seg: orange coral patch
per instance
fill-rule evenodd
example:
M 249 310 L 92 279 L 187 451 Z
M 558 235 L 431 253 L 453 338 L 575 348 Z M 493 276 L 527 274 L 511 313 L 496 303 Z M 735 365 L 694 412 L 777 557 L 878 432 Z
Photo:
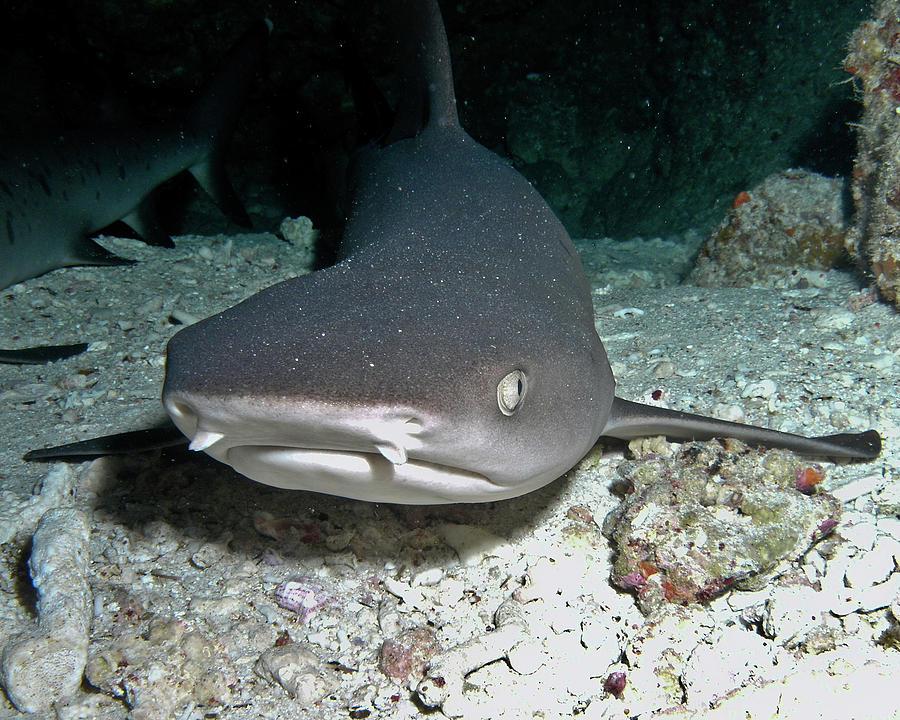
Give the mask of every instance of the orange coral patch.
M 732 202 L 732 208 L 736 208 L 743 204 L 747 202 L 751 199 L 750 194 L 746 191 L 739 191 L 735 196 Z

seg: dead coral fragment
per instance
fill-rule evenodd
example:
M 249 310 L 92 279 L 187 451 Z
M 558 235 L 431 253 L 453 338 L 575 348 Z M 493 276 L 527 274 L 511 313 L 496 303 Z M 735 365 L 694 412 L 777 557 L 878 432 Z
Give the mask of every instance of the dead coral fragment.
M 255 672 L 261 677 L 284 688 L 287 693 L 305 707 L 321 701 L 337 689 L 340 683 L 335 670 L 321 658 L 313 645 L 306 643 L 288 642 L 271 648 L 262 654 L 255 667 Z
M 612 576 L 616 585 L 636 592 L 641 610 L 646 613 L 668 602 L 683 604 L 704 603 L 734 585 L 748 590 L 759 586 L 785 562 L 799 557 L 817 540 L 836 525 L 841 503 L 827 494 L 804 495 L 796 490 L 797 476 L 809 467 L 785 450 L 755 451 L 736 441 L 729 441 L 727 449 L 716 443 L 686 444 L 674 458 L 648 455 L 624 470 L 635 489 L 605 520 L 603 531 L 618 548 Z
M 191 703 L 204 707 L 226 704 L 231 700 L 231 690 L 236 682 L 235 670 L 225 650 L 215 639 L 177 619 L 148 615 L 134 623 L 126 622 L 114 626 L 115 634 L 109 638 L 93 644 L 85 675 L 90 683 L 104 692 L 125 699 L 132 709 L 131 717 L 142 720 L 165 720 L 174 716 Z

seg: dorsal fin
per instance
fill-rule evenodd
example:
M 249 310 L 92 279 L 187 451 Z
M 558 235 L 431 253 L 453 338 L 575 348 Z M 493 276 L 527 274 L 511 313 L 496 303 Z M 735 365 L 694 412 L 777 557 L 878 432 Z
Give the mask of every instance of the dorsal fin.
M 415 136 L 428 125 L 459 126 L 448 43 L 440 10 L 435 0 L 397 0 L 392 6 L 394 21 L 398 27 L 403 28 L 403 36 L 401 40 L 400 101 L 392 128 L 386 139 L 385 145 L 398 140 Z

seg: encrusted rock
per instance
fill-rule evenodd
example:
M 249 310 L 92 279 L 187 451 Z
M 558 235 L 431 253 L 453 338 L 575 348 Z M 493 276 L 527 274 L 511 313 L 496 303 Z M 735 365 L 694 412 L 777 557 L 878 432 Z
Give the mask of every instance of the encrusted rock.
M 12 637 L 3 652 L 0 678 L 9 698 L 18 709 L 24 712 L 46 711 L 54 703 L 72 697 L 79 689 L 87 657 L 92 611 L 92 594 L 87 579 L 88 545 L 90 529 L 87 517 L 82 511 L 72 508 L 57 508 L 44 513 L 33 537 L 29 571 L 38 596 L 37 606 L 38 626 L 34 631 Z
M 732 209 L 703 245 L 697 264 L 690 276 L 690 282 L 703 286 L 748 286 L 761 283 L 770 284 L 780 279 L 791 285 L 811 284 L 805 271 L 833 268 L 844 251 L 845 234 L 841 181 L 803 170 L 791 169 L 770 176 L 750 191 L 740 193 L 735 197 Z
M 840 503 L 826 493 L 802 494 L 795 489 L 796 474 L 804 468 L 802 460 L 784 450 L 754 451 L 736 441 L 728 440 L 724 446 L 717 443 L 695 443 L 684 446 L 674 459 L 650 455 L 624 470 L 634 489 L 604 521 L 604 532 L 618 547 L 612 578 L 618 586 L 636 591 L 640 608 L 646 613 L 666 602 L 684 604 L 706 602 L 730 587 L 750 589 L 760 586 L 769 576 L 778 572 L 779 564 L 800 557 L 814 542 L 834 529 L 840 515 Z
M 872 274 L 882 295 L 895 305 L 900 305 L 900 159 L 896 153 L 900 141 L 900 48 L 900 4 L 895 0 L 883 0 L 876 7 L 874 19 L 862 23 L 851 37 L 843 68 L 855 77 L 861 92 L 863 112 L 857 127 L 858 152 L 854 163 L 851 188 L 856 211 L 852 226 L 846 240 L 848 250 L 863 261 Z
M 123 697 L 131 707 L 133 720 L 166 720 L 175 716 L 180 709 L 192 703 L 202 707 L 226 704 L 231 698 L 231 689 L 237 680 L 234 668 L 224 648 L 212 637 L 180 620 L 157 616 L 146 612 L 130 598 L 124 596 L 118 604 L 122 610 L 114 624 L 114 635 L 93 645 L 84 675 L 91 684 L 103 691 L 117 697 Z
M 426 669 L 433 656 L 441 649 L 432 629 L 427 627 L 416 627 L 403 632 L 395 638 L 386 640 L 382 645 L 380 655 L 380 668 L 383 673 L 400 684 L 404 684 L 412 677 L 417 681 L 423 677 Z

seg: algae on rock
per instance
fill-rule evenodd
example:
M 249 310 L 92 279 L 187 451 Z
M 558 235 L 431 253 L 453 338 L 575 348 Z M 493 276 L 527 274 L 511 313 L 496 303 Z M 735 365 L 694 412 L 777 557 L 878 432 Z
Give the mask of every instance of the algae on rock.
M 784 570 L 785 564 L 803 555 L 812 545 L 835 527 L 840 515 L 840 502 L 825 493 L 804 494 L 796 489 L 797 478 L 808 466 L 801 459 L 783 450 L 756 451 L 732 439 L 724 443 L 688 443 L 672 458 L 649 454 L 623 470 L 634 489 L 606 518 L 603 530 L 617 548 L 612 580 L 619 586 L 636 592 L 640 609 L 647 614 L 667 602 L 685 604 L 706 602 L 731 587 L 753 590 Z

